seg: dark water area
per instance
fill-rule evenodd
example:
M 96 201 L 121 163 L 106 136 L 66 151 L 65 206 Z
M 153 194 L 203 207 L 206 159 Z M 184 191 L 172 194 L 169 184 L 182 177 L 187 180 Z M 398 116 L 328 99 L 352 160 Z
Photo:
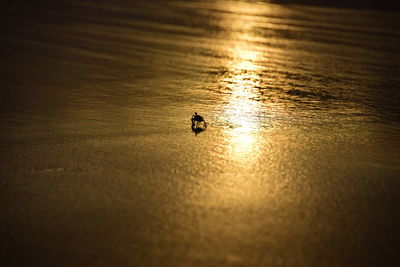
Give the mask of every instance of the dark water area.
M 398 266 L 400 170 L 400 16 L 390 1 L 373 2 L 272 1 L 42 1 L 5 1 L 1 9 L 0 42 L 1 47 L 0 136 L 1 181 L 0 228 L 2 261 L 5 266 Z M 190 118 L 195 111 L 204 116 L 208 127 L 196 132 L 191 129 Z
M 277 1 L 272 0 L 271 3 L 282 4 L 294 4 L 301 5 L 324 6 L 329 7 L 348 8 L 368 10 L 399 10 L 400 6 L 399 1 L 389 0 L 331 0 L 275 0 Z

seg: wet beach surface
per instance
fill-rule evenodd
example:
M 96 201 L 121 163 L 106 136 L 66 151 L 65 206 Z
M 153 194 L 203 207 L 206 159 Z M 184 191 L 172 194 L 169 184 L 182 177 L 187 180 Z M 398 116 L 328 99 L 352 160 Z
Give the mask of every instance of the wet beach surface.
M 239 1 L 80 1 L 40 2 L 14 1 L 2 9 L 1 42 L 2 61 L 0 131 L 1 182 L 0 227 L 2 262 L 10 266 L 398 266 L 400 175 L 400 79 L 400 14 L 393 11 Z M 207 120 L 207 130 L 197 134 L 191 131 L 190 118 L 195 111 Z

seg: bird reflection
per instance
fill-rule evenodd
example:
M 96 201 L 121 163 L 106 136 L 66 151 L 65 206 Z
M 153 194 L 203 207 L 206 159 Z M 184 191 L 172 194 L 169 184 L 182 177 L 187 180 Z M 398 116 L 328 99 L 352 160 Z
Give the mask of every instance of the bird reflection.
M 195 137 L 196 136 L 200 133 L 206 130 L 206 126 L 202 127 L 196 127 L 192 125 L 191 129 L 193 129 L 191 130 L 195 133 Z

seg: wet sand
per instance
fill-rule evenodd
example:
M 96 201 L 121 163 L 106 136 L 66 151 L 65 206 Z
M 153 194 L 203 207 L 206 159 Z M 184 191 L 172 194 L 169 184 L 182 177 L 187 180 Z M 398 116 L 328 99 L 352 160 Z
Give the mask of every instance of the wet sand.
M 2 44 L 3 70 L 0 124 L 1 182 L 0 227 L 2 262 L 10 266 L 398 266 L 397 246 L 399 239 L 400 156 L 399 95 L 399 38 L 397 14 L 383 11 L 222 1 L 182 2 L 156 1 L 131 4 L 127 2 L 94 4 L 90 2 L 53 4 L 43 2 L 38 6 L 23 2 L 12 3 L 4 18 Z M 204 132 L 196 134 L 190 129 L 190 117 L 195 110 L 204 116 L 208 124 Z

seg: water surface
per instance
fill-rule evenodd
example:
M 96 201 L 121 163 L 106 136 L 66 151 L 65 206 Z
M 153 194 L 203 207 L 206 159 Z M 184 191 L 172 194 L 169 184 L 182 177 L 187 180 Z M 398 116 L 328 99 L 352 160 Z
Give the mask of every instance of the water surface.
M 0 127 L 2 194 L 0 227 L 5 261 L 12 265 L 115 266 L 397 266 L 396 248 L 400 218 L 398 214 L 400 161 L 398 150 L 400 143 L 399 111 L 400 20 L 397 12 L 244 1 L 64 1 L 56 3 L 15 1 L 2 10 L 1 42 L 2 78 Z M 190 117 L 196 110 L 208 121 L 207 130 L 195 135 L 190 129 Z

